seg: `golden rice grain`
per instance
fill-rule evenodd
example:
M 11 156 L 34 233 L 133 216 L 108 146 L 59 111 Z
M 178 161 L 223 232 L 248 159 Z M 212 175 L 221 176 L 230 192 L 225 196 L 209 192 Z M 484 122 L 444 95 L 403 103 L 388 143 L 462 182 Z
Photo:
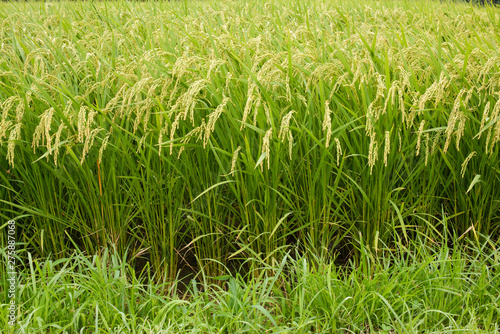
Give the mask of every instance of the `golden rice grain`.
M 331 122 L 332 124 L 331 118 L 331 114 L 332 112 L 329 107 L 329 101 L 325 101 L 325 111 L 324 115 L 323 128 L 322 126 L 323 131 L 326 131 L 326 134 L 325 147 L 328 148 L 332 133 L 332 127 Z
M 270 167 L 270 142 L 272 135 L 272 129 L 271 127 L 268 131 L 267 130 L 263 139 L 262 149 L 262 153 L 264 153 L 266 154 L 265 158 L 267 161 L 268 170 Z M 260 165 L 261 167 L 261 171 L 263 171 L 263 160 Z
M 385 138 L 384 155 L 384 166 L 387 167 L 388 160 L 388 156 L 390 153 L 390 133 L 389 131 L 385 131 Z
M 236 166 L 236 165 L 238 158 L 239 153 L 241 149 L 241 146 L 237 146 L 239 147 L 234 151 L 232 158 L 231 164 L 231 168 L 230 172 L 231 174 L 234 173 Z
M 465 174 L 467 167 L 468 164 L 471 159 L 476 155 L 476 151 L 473 151 L 467 156 L 462 165 L 461 172 L 461 177 L 463 178 Z

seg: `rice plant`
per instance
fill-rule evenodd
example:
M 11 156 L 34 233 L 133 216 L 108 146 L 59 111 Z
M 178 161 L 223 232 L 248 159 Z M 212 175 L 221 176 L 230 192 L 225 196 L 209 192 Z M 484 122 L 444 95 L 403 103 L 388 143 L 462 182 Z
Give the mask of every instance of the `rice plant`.
M 363 266 L 363 246 L 376 254 L 380 245 L 410 244 L 418 235 L 440 244 L 449 232 L 480 242 L 480 234 L 498 241 L 500 197 L 499 174 L 500 110 L 500 12 L 497 7 L 444 2 L 376 2 L 251 0 L 215 2 L 91 2 L 3 3 L 0 7 L 0 178 L 0 218 L 18 220 L 20 228 L 18 239 L 35 258 L 67 258 L 77 246 L 96 256 L 112 247 L 131 261 L 149 262 L 155 272 L 175 280 L 179 269 L 189 266 L 193 274 L 203 272 L 212 278 L 224 274 L 226 267 L 239 268 L 249 257 L 277 267 L 285 251 L 295 250 L 307 258 L 340 259 Z

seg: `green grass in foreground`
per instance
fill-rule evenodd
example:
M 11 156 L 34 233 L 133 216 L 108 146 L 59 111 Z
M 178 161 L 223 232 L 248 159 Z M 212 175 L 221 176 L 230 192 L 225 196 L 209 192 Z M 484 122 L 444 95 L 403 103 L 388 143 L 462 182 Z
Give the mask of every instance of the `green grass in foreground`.
M 26 262 L 27 270 L 21 272 L 17 300 L 19 304 L 17 333 L 284 333 L 497 333 L 500 329 L 500 253 L 490 240 L 482 245 L 456 241 L 453 247 L 431 247 L 423 240 L 415 240 L 410 250 L 402 245 L 395 249 L 380 248 L 378 256 L 362 248 L 363 265 L 359 267 L 350 264 L 344 267 L 299 257 L 285 256 L 277 266 L 270 266 L 254 259 L 247 260 L 261 273 L 256 277 L 223 275 L 214 279 L 220 284 L 210 284 L 204 273 L 199 273 L 195 283 L 190 284 L 185 295 L 177 293 L 176 285 L 157 283 L 138 273 L 115 253 L 106 251 L 100 256 L 88 256 L 78 253 L 67 259 L 40 261 L 31 258 Z M 7 328 L 5 306 L 0 310 L 0 328 Z

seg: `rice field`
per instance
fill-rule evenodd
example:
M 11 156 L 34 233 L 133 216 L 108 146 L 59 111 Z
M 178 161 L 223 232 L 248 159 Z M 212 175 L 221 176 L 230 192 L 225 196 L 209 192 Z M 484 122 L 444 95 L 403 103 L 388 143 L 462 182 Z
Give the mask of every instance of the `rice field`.
M 124 2 L 31 2 L 0 3 L 0 244 L 7 246 L 7 220 L 16 219 L 16 247 L 26 280 L 23 301 L 37 313 L 35 277 L 70 284 L 70 277 L 95 272 L 107 278 L 106 268 L 118 267 L 114 280 L 130 275 L 133 288 L 137 275 L 151 284 L 127 302 L 116 301 L 124 307 L 122 320 L 116 320 L 109 308 L 102 324 L 92 300 L 85 316 L 59 328 L 22 316 L 20 332 L 113 332 L 110 322 L 120 323 L 118 332 L 206 332 L 375 332 L 379 333 L 468 330 L 475 332 L 498 331 L 499 296 L 500 167 L 500 8 L 491 5 L 479 6 L 459 2 L 411 1 L 236 0 L 232 1 Z M 411 305 L 404 302 L 393 307 L 396 294 L 373 293 L 371 302 L 323 328 L 310 298 L 308 306 L 294 288 L 286 289 L 286 281 L 303 267 L 304 287 L 318 280 L 327 268 L 338 277 L 357 277 L 361 287 L 389 267 L 379 263 L 401 263 L 411 279 L 415 262 L 440 263 L 432 251 L 446 252 L 452 248 L 462 266 L 463 286 L 453 283 L 454 272 L 438 266 L 451 281 L 438 289 L 447 301 L 433 315 L 415 316 L 408 308 L 436 307 L 428 296 Z M 280 288 L 259 286 L 263 304 L 254 304 L 243 322 L 216 322 L 207 327 L 181 327 L 205 307 L 195 302 L 184 308 L 185 298 L 158 305 L 151 299 L 157 289 L 172 297 L 183 281 L 190 297 L 223 300 L 229 288 L 246 295 L 263 279 L 284 285 Z M 181 322 L 168 325 L 124 322 L 135 299 L 145 299 L 143 318 L 167 316 L 156 308 L 176 311 Z M 51 260 L 69 270 L 67 276 L 50 276 Z M 454 306 L 470 303 L 464 299 L 446 299 L 450 296 L 472 296 L 471 308 L 459 312 Z M 288 296 L 297 302 L 289 310 L 293 316 L 276 316 L 286 311 Z M 335 318 L 344 310 L 343 301 L 328 317 Z M 368 317 L 379 300 L 380 318 Z M 62 316 L 36 315 L 55 324 Z M 199 278 L 203 276 L 203 298 L 196 291 Z M 111 261 L 108 267 L 91 262 L 101 258 Z M 474 275 L 485 282 L 471 288 Z M 108 300 L 115 292 L 106 291 L 101 300 Z M 5 279 L 0 286 L 1 295 L 7 292 Z M 344 298 L 351 298 L 346 284 Z

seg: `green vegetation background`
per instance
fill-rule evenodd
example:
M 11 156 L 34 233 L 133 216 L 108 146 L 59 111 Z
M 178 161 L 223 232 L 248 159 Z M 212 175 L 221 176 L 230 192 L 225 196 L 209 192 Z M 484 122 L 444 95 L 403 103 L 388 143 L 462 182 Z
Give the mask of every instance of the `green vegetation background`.
M 286 251 L 314 263 L 351 263 L 367 275 L 373 268 L 367 264 L 385 251 L 414 246 L 412 239 L 438 248 L 462 241 L 493 248 L 498 239 L 500 198 L 498 156 L 500 136 L 500 33 L 500 11 L 494 7 L 441 2 L 367 1 L 362 3 L 309 1 L 232 1 L 228 2 L 183 2 L 21 3 L 0 5 L 0 172 L 0 217 L 5 220 L 17 218 L 18 243 L 24 248 L 22 264 L 29 263 L 26 251 L 34 258 L 66 261 L 77 248 L 88 254 L 100 255 L 109 248 L 140 272 L 147 261 L 158 278 L 175 279 L 179 269 L 191 268 L 189 272 L 218 277 L 237 272 L 256 278 L 267 270 L 254 270 L 256 265 L 277 270 Z M 498 315 L 498 298 L 487 312 L 490 318 Z

